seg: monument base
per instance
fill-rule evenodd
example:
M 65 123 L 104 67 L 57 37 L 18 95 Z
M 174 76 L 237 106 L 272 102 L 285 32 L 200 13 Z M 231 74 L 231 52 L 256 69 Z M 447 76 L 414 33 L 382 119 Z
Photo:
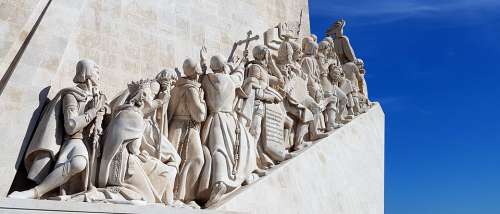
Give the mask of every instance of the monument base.
M 269 171 L 267 175 L 255 183 L 237 190 L 210 209 L 198 210 L 183 208 L 173 208 L 156 205 L 138 206 L 113 204 L 72 202 L 64 202 L 43 200 L 5 199 L 0 202 L 0 213 L 137 213 L 170 213 L 177 214 L 198 213 L 202 214 L 249 213 L 319 213 L 378 214 L 384 212 L 384 114 L 379 104 L 375 104 L 367 113 L 361 115 L 343 127 L 333 132 L 330 136 L 315 143 L 293 159 L 286 161 Z
M 384 213 L 384 114 L 381 107 L 377 102 L 367 113 L 361 115 L 341 128 L 333 132 L 330 136 L 315 143 L 296 157 L 279 165 L 268 173 L 265 177 L 253 184 L 238 190 L 216 205 L 216 209 L 264 214 L 265 213 L 318 213 L 375 214 Z

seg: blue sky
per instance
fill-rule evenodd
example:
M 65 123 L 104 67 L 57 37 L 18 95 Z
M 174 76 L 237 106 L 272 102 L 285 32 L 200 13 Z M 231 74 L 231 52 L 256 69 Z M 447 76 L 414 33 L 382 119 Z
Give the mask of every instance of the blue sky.
M 386 115 L 386 149 L 385 206 L 386 214 L 477 214 L 500 213 L 500 113 L 494 113 L 500 111 L 500 4 L 500 0 L 423 0 L 419 1 L 401 0 L 310 0 L 311 31 L 322 38 L 325 29 L 340 16 L 348 21 L 344 31 L 349 37 L 358 57 L 364 60 L 367 71 L 367 80 L 371 99 L 381 102 Z

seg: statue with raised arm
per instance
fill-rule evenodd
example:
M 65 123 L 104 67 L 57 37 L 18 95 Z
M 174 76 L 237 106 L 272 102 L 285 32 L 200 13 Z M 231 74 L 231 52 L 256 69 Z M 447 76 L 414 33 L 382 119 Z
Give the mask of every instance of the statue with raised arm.
M 181 158 L 181 162 L 175 186 L 175 197 L 182 202 L 196 206 L 195 201 L 197 198 L 199 186 L 199 180 L 204 163 L 205 163 L 203 149 L 200 138 L 201 124 L 206 118 L 207 112 L 203 91 L 198 80 L 201 73 L 202 73 L 200 65 L 192 59 L 189 58 L 184 61 L 183 66 L 184 76 L 177 81 L 174 88 L 172 89 L 170 103 L 168 111 L 169 123 L 169 140 L 176 149 Z
M 242 122 L 239 120 L 234 108 L 234 104 L 237 99 L 235 90 L 243 84 L 243 68 L 238 68 L 230 72 L 222 56 L 217 55 L 210 58 L 210 67 L 213 73 L 209 73 L 203 76 L 201 84 L 205 94 L 205 98 L 208 111 L 208 115 L 203 127 L 201 135 L 201 142 L 209 149 L 211 164 L 204 164 L 202 180 L 200 182 L 200 193 L 209 200 L 205 206 L 209 206 L 219 201 L 223 195 L 231 191 L 245 183 L 252 183 L 258 176 L 254 173 L 257 169 L 256 147 L 253 138 Z
M 29 145 L 24 161 L 28 174 L 28 178 L 34 181 L 39 185 L 31 189 L 20 192 L 14 192 L 8 196 L 14 198 L 38 198 L 45 197 L 48 192 L 60 187 L 59 195 L 68 195 L 88 190 L 92 185 L 93 180 L 90 176 L 89 161 L 89 151 L 96 155 L 99 151 L 93 151 L 92 143 L 96 143 L 93 137 L 102 132 L 102 127 L 95 125 L 96 118 L 102 118 L 106 111 L 105 105 L 106 97 L 96 89 L 99 78 L 99 67 L 94 61 L 84 59 L 79 61 L 76 66 L 76 74 L 73 81 L 77 86 L 61 90 L 45 108 L 39 124 Z

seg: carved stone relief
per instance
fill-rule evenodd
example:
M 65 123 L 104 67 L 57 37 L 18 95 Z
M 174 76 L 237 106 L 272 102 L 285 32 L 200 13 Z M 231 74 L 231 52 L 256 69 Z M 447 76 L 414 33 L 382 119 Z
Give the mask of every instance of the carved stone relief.
M 236 42 L 228 58 L 219 55 L 211 56 L 208 63 L 207 48 L 201 47 L 199 61 L 188 57 L 182 65 L 182 76 L 178 70 L 165 69 L 152 79 L 132 81 L 125 90 L 109 101 L 98 87 L 99 67 L 94 61 L 84 59 L 78 62 L 72 88 L 63 89 L 46 107 L 39 125 L 30 144 L 24 160 L 29 179 L 37 183 L 37 187 L 24 191 L 16 191 L 10 194 L 10 198 L 26 198 L 136 204 L 159 203 L 171 206 L 209 207 L 243 185 L 249 185 L 266 174 L 267 170 L 295 156 L 300 151 L 366 111 L 371 105 L 366 84 L 364 62 L 356 57 L 347 37 L 343 33 L 345 20 L 338 20 L 327 32 L 328 37 L 319 42 L 315 34 L 298 39 L 300 24 L 281 23 L 264 33 L 262 45 L 256 45 L 249 56 L 249 43 L 259 43 L 260 36 L 248 31 L 247 38 Z M 244 45 L 243 55 L 237 56 L 235 49 Z

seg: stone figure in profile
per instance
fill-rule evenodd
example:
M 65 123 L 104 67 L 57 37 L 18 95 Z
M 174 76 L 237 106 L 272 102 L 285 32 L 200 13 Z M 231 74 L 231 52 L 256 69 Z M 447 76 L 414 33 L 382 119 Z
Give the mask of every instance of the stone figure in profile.
M 333 66 L 340 67 L 340 63 L 336 59 L 331 57 L 331 52 L 333 52 L 331 44 L 328 41 L 324 40 L 319 43 L 318 47 L 318 52 L 316 56 L 320 72 L 320 83 L 323 90 L 324 95 L 325 99 L 332 100 L 326 104 L 324 112 L 326 131 L 331 131 L 336 128 L 340 127 L 336 120 L 338 98 L 334 92 L 335 89 L 328 76 L 329 70 L 329 66 Z
M 21 192 L 14 192 L 8 196 L 14 198 L 40 198 L 50 191 L 60 187 L 60 192 L 54 195 L 68 195 L 88 190 L 93 184 L 93 178 L 90 174 L 91 170 L 88 164 L 93 163 L 95 168 L 95 162 L 90 162 L 89 153 L 97 154 L 92 144 L 99 141 L 98 137 L 102 132 L 102 126 L 96 122 L 102 120 L 106 110 L 105 106 L 106 98 L 98 89 L 99 71 L 98 65 L 93 61 L 84 59 L 79 61 L 76 66 L 76 74 L 73 81 L 77 86 L 62 89 L 46 107 L 28 148 L 24 161 L 28 174 L 28 178 L 34 181 L 39 185 L 31 189 Z
M 311 127 L 309 131 L 311 141 L 312 140 L 316 140 L 328 136 L 321 131 L 324 130 L 325 126 L 323 111 L 325 107 L 332 102 L 335 102 L 331 99 L 325 99 L 323 89 L 321 85 L 321 75 L 319 66 L 316 57 L 318 50 L 318 44 L 314 42 L 312 38 L 305 38 L 303 41 L 303 51 L 304 55 L 301 61 L 301 68 L 304 73 L 307 74 L 308 78 L 307 88 L 310 96 L 320 105 L 316 106 L 311 106 L 310 109 L 313 113 L 314 117 L 314 122 Z
M 174 204 L 173 191 L 176 173 L 180 158 L 172 147 L 167 145 L 163 151 L 160 159 L 153 156 L 144 148 L 143 144 L 148 143 L 144 140 L 145 130 L 147 130 L 148 122 L 145 118 L 145 109 L 153 101 L 151 89 L 151 81 L 146 80 L 142 80 L 137 82 L 133 82 L 128 85 L 129 94 L 124 104 L 117 107 L 109 124 L 106 131 L 99 171 L 98 188 L 98 192 L 101 193 L 94 197 L 100 196 L 110 200 L 117 201 L 122 200 L 134 203 L 155 203 Z
M 315 109 L 319 108 L 319 104 L 309 95 L 307 87 L 309 76 L 302 71 L 300 63 L 301 50 L 299 45 L 294 42 L 288 41 L 283 43 L 282 43 L 278 51 L 277 61 L 277 65 L 284 77 L 284 87 L 285 96 L 283 102 L 287 113 L 293 120 L 294 133 L 292 150 L 299 150 L 304 144 L 304 138 L 308 132 L 308 128 L 313 122 L 314 117 L 310 109 Z
M 176 149 L 181 158 L 181 161 L 178 175 L 176 179 L 175 189 L 176 199 L 189 204 L 193 204 L 197 198 L 199 187 L 199 180 L 204 163 L 204 155 L 200 137 L 201 125 L 206 118 L 207 114 L 207 109 L 204 98 L 204 93 L 198 80 L 201 73 L 202 73 L 200 65 L 190 58 L 184 61 L 183 66 L 184 76 L 177 81 L 174 88 L 172 89 L 170 103 L 168 111 L 169 125 L 169 130 L 168 139 Z
M 277 162 L 283 161 L 292 157 L 288 152 L 285 145 L 284 135 L 284 131 L 286 119 L 286 111 L 282 103 L 283 99 L 282 95 L 270 85 L 281 88 L 284 83 L 283 77 L 272 58 L 268 48 L 262 45 L 255 46 L 252 52 L 254 59 L 247 64 L 246 73 L 246 77 L 242 87 L 247 96 L 246 105 L 243 109 L 251 109 L 246 116 L 250 121 L 250 132 L 253 136 L 258 149 L 259 162 L 264 169 L 272 166 Z
M 347 79 L 342 69 L 332 65 L 330 65 L 329 70 L 329 75 L 332 82 L 335 88 L 335 93 L 337 97 L 339 97 L 338 109 L 339 109 L 338 115 L 337 117 L 339 122 L 346 123 L 353 119 L 355 116 L 354 107 L 355 109 L 355 101 L 356 91 L 350 80 Z
M 203 127 L 201 135 L 201 141 L 209 149 L 211 164 L 205 164 L 204 166 L 202 178 L 200 182 L 200 192 L 202 197 L 206 197 L 208 192 L 208 201 L 205 206 L 209 206 L 219 201 L 223 195 L 242 185 L 244 182 L 248 183 L 253 182 L 256 176 L 253 172 L 257 171 L 256 152 L 256 146 L 253 138 L 242 122 L 239 120 L 234 108 L 234 104 L 236 100 L 236 89 L 242 86 L 244 76 L 242 67 L 230 71 L 222 56 L 217 55 L 210 58 L 210 67 L 213 72 L 207 74 L 202 77 L 202 87 L 205 93 L 205 98 L 208 111 L 208 115 Z
M 342 65 L 348 62 L 354 62 L 356 58 L 356 56 L 347 36 L 344 35 L 343 30 L 346 24 L 345 20 L 341 19 L 339 19 L 326 31 L 326 35 L 332 37 L 334 41 L 335 47 L 335 51 L 338 56 L 340 61 Z

